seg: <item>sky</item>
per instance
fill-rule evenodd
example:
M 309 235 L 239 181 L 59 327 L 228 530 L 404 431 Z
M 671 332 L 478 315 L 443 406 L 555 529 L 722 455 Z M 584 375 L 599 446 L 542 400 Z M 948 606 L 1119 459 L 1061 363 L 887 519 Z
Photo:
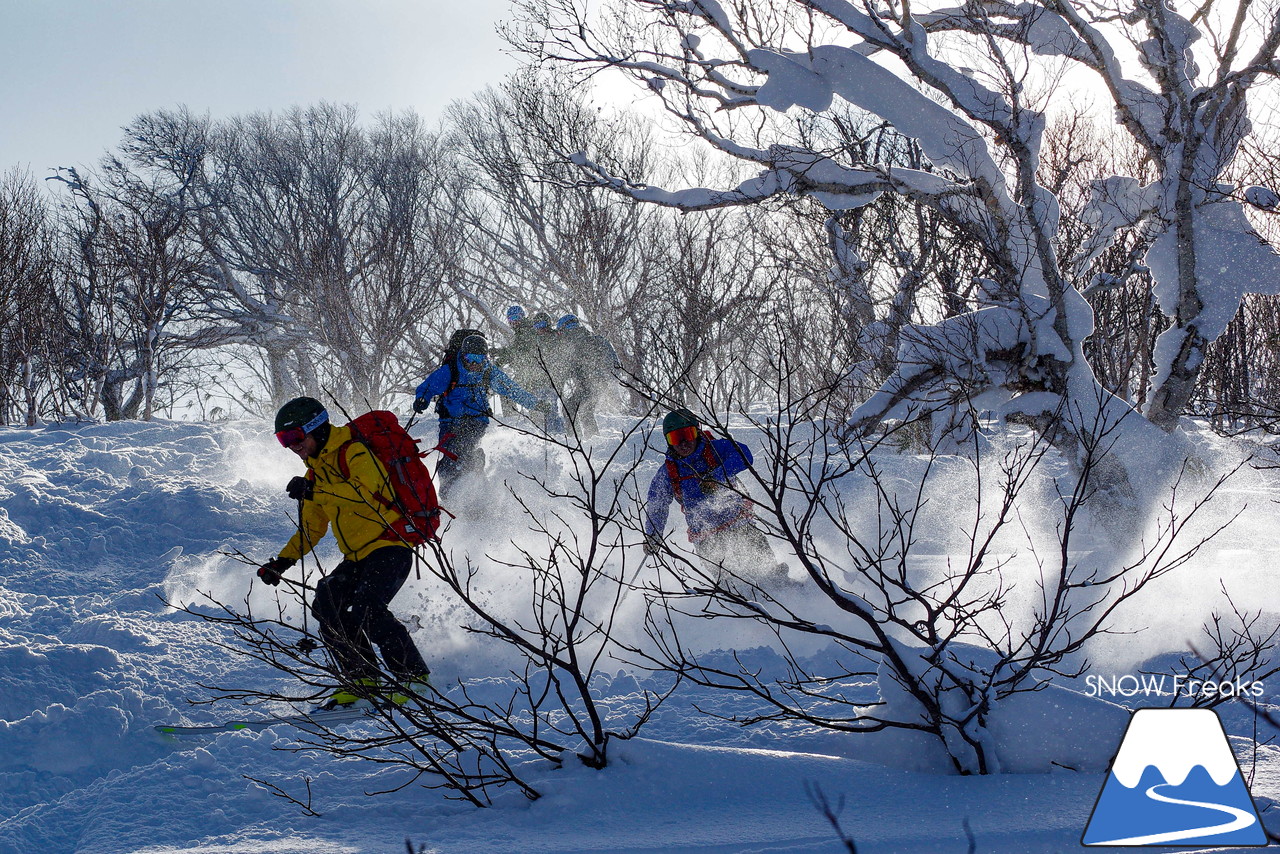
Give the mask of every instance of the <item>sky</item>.
M 40 178 L 56 167 L 91 165 L 120 140 L 120 129 L 141 113 L 182 105 L 217 118 L 325 101 L 358 104 L 366 117 L 387 109 L 413 109 L 431 123 L 448 103 L 498 81 L 518 65 L 495 32 L 495 23 L 509 14 L 509 0 L 236 0 L 0 0 L 0 174 L 18 166 Z

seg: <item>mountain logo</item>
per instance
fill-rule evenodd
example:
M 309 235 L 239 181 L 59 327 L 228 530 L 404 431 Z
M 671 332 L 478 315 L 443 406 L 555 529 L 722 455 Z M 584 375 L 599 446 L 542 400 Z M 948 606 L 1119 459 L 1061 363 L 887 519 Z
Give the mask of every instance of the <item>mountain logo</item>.
M 1083 846 L 1266 846 L 1268 841 L 1217 714 L 1208 708 L 1138 709 L 1132 716 L 1082 838 Z

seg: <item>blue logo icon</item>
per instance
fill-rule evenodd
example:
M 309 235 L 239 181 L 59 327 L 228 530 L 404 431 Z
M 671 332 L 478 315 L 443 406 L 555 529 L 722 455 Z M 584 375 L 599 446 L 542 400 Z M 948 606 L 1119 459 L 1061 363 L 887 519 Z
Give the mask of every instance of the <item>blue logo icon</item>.
M 1217 714 L 1207 708 L 1138 709 L 1133 715 L 1082 838 L 1084 846 L 1266 846 L 1268 841 Z

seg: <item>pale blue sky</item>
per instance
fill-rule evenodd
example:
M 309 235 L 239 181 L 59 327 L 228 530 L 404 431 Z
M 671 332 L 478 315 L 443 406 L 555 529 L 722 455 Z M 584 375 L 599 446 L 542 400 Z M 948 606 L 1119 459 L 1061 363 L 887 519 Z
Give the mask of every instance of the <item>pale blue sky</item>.
M 52 167 L 91 164 L 120 139 L 120 128 L 140 113 L 185 104 L 194 111 L 219 117 L 321 101 L 358 104 L 366 117 L 385 109 L 413 108 L 432 124 L 445 104 L 499 80 L 517 65 L 493 30 L 496 22 L 509 14 L 509 0 L 0 0 L 0 174 L 18 165 L 43 178 Z

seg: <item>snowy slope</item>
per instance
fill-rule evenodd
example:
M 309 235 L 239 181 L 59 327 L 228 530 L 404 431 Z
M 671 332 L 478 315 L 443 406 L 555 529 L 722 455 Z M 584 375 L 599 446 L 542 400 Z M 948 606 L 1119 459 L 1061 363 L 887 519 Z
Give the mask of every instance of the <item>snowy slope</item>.
M 289 535 L 289 506 L 280 488 L 300 464 L 273 444 L 263 424 L 130 423 L 0 430 L 0 756 L 0 854 L 162 852 L 403 852 L 405 838 L 443 854 L 474 852 L 840 852 L 844 847 L 806 793 L 813 785 L 844 806 L 840 821 L 864 852 L 965 851 L 967 819 L 982 851 L 1058 851 L 1076 848 L 1126 716 L 1119 708 L 1057 687 L 1027 707 L 1012 706 L 995 729 L 1028 745 L 1020 761 L 1035 768 L 1037 745 L 1068 746 L 1089 771 L 964 778 L 949 775 L 932 745 L 899 736 L 852 737 L 781 724 L 744 730 L 705 716 L 692 707 L 734 711 L 735 696 L 683 688 L 637 740 L 617 745 L 608 769 L 529 767 L 528 774 L 546 795 L 535 803 L 505 792 L 491 809 L 478 810 L 417 786 L 374 798 L 364 794 L 404 784 L 403 771 L 274 749 L 292 744 L 287 728 L 168 743 L 151 733 L 156 722 L 214 720 L 246 713 L 241 708 L 188 705 L 209 695 L 200 684 L 288 687 L 281 676 L 218 647 L 226 635 L 165 602 L 195 602 L 201 590 L 233 603 L 249 595 L 251 571 L 220 552 L 234 548 L 265 559 Z M 396 603 L 441 681 L 501 675 L 501 660 L 457 628 L 457 609 L 426 582 L 411 581 Z M 652 677 L 620 669 L 597 688 L 611 708 L 623 713 L 640 703 L 639 687 Z M 543 466 L 543 454 L 496 430 L 489 457 L 496 466 Z M 726 627 L 723 645 L 766 667 L 775 659 L 756 637 Z M 1280 793 L 1280 759 L 1263 748 L 1254 795 Z M 264 779 L 302 796 L 310 779 L 312 817 L 244 777 Z M 480 534 L 463 524 L 457 536 Z M 497 527 L 494 541 L 513 532 Z

